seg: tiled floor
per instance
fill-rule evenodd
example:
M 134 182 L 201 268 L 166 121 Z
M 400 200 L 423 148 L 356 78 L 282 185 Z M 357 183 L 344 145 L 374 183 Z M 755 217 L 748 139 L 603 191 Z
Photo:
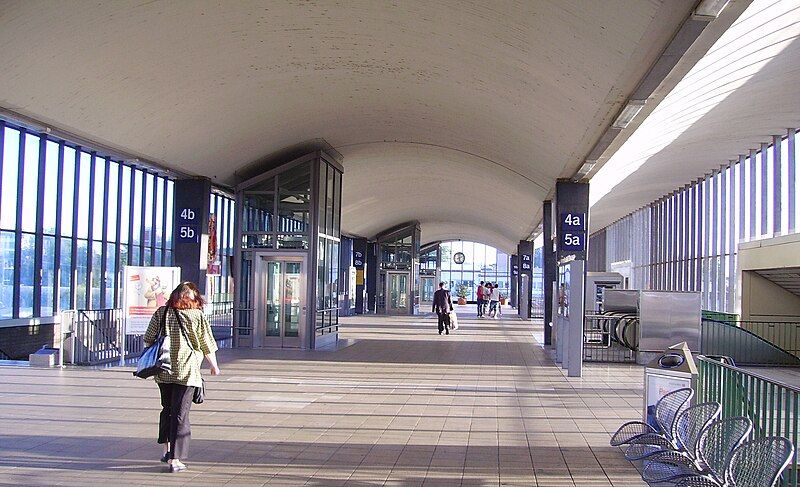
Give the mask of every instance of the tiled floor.
M 639 367 L 586 365 L 583 379 L 566 379 L 534 338 L 534 325 L 516 320 L 477 320 L 464 314 L 460 329 L 449 336 L 438 336 L 432 318 L 352 318 L 344 320 L 342 336 L 358 340 L 352 346 L 333 352 L 223 350 L 220 356 L 224 375 L 208 380 L 209 400 L 191 411 L 193 434 L 188 472 L 168 475 L 159 461 L 160 450 L 154 440 L 159 405 L 155 384 L 132 378 L 129 368 L 64 370 L 0 367 L 0 485 L 31 485 L 339 485 L 460 485 L 599 486 L 644 485 L 619 450 L 608 446 L 609 434 L 624 421 L 639 416 L 642 390 L 642 371 Z

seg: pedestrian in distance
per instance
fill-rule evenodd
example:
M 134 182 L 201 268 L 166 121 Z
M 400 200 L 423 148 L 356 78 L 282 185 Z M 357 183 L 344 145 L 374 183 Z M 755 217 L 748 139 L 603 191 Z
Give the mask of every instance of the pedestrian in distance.
M 449 290 L 444 289 L 445 283 L 440 281 L 439 285 L 439 289 L 434 293 L 432 311 L 437 313 L 438 321 L 438 329 L 440 336 L 444 330 L 448 336 L 449 334 L 449 312 L 453 311 L 453 307 L 451 297 Z
M 483 309 L 482 314 L 484 317 L 488 316 L 489 311 L 490 297 L 493 286 L 491 282 L 486 282 L 484 290 Z
M 489 298 L 490 304 L 489 314 L 491 318 L 498 318 L 498 307 L 500 296 L 499 286 L 495 283 L 492 287 Z
M 485 293 L 484 281 L 480 281 L 479 285 L 477 288 L 477 317 L 483 317 L 484 313 L 483 314 L 484 291 Z
M 159 419 L 158 443 L 163 445 L 163 455 L 161 461 L 168 464 L 170 472 L 175 473 L 188 469 L 182 461 L 188 456 L 189 441 L 191 436 L 189 413 L 196 387 L 203 387 L 200 368 L 203 355 L 208 361 L 212 375 L 220 375 L 215 353 L 218 348 L 214 339 L 211 328 L 202 309 L 204 303 L 199 290 L 195 284 L 190 282 L 183 282 L 174 289 L 165 305 L 157 309 L 152 317 L 144 337 L 145 345 L 151 345 L 164 330 L 169 341 L 171 372 L 162 371 L 154 378 L 159 387 L 162 408 Z

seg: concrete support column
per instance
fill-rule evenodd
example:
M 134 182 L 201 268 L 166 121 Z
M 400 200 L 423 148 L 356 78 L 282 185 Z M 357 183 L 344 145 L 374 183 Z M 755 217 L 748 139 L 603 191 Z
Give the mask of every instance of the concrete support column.
M 206 179 L 184 179 L 175 181 L 174 188 L 174 215 L 173 236 L 174 248 L 173 259 L 174 265 L 181 268 L 181 280 L 195 282 L 202 294 L 206 294 L 206 279 L 208 243 L 208 229 L 210 206 L 211 182 Z
M 519 275 L 519 270 L 518 255 L 515 254 L 510 256 L 511 270 L 510 297 L 510 305 L 515 308 L 519 307 L 518 306 L 518 297 Z
M 353 240 L 352 264 L 356 271 L 355 305 L 355 314 L 359 315 L 364 313 L 365 307 L 365 300 L 364 298 L 366 286 L 366 277 L 365 272 L 368 241 L 364 238 L 357 238 Z
M 552 201 L 548 200 L 543 202 L 543 273 L 544 307 L 544 337 L 545 345 L 552 345 L 552 331 L 551 324 L 553 321 L 553 290 L 557 274 L 557 262 L 554 245 L 553 237 L 553 206 Z
M 377 243 L 372 242 L 367 244 L 367 259 L 366 282 L 367 304 L 367 313 L 376 313 L 376 301 L 377 285 L 379 278 L 379 271 L 377 255 L 378 251 L 379 251 Z
M 553 229 L 556 236 L 556 257 L 558 264 L 560 315 L 558 319 L 558 333 L 559 345 L 562 350 L 563 368 L 567 369 L 569 377 L 580 377 L 582 373 L 583 347 L 583 333 L 585 313 L 585 288 L 589 199 L 589 185 L 585 183 L 577 183 L 570 181 L 558 181 L 556 187 L 555 210 L 553 217 L 555 224 Z
M 531 318 L 531 305 L 532 287 L 533 265 L 533 242 L 524 240 L 518 243 L 517 252 L 519 264 L 519 277 L 518 312 L 519 316 L 525 319 Z

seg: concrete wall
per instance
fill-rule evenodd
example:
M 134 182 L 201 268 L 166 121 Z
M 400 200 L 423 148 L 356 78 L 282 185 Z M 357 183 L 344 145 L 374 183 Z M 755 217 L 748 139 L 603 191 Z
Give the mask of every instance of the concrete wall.
M 743 320 L 779 321 L 790 321 L 800 316 L 800 297 L 790 292 L 754 272 L 760 270 L 800 267 L 800 235 L 796 234 L 741 244 L 738 251 L 739 259 L 739 290 L 737 310 Z

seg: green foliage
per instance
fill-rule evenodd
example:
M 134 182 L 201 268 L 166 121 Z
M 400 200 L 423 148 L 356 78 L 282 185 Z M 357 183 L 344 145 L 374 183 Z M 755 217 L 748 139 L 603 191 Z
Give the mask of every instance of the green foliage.
M 456 295 L 460 298 L 462 298 L 466 299 L 468 295 L 469 290 L 467 286 L 463 284 L 461 284 L 457 287 L 456 291 Z

